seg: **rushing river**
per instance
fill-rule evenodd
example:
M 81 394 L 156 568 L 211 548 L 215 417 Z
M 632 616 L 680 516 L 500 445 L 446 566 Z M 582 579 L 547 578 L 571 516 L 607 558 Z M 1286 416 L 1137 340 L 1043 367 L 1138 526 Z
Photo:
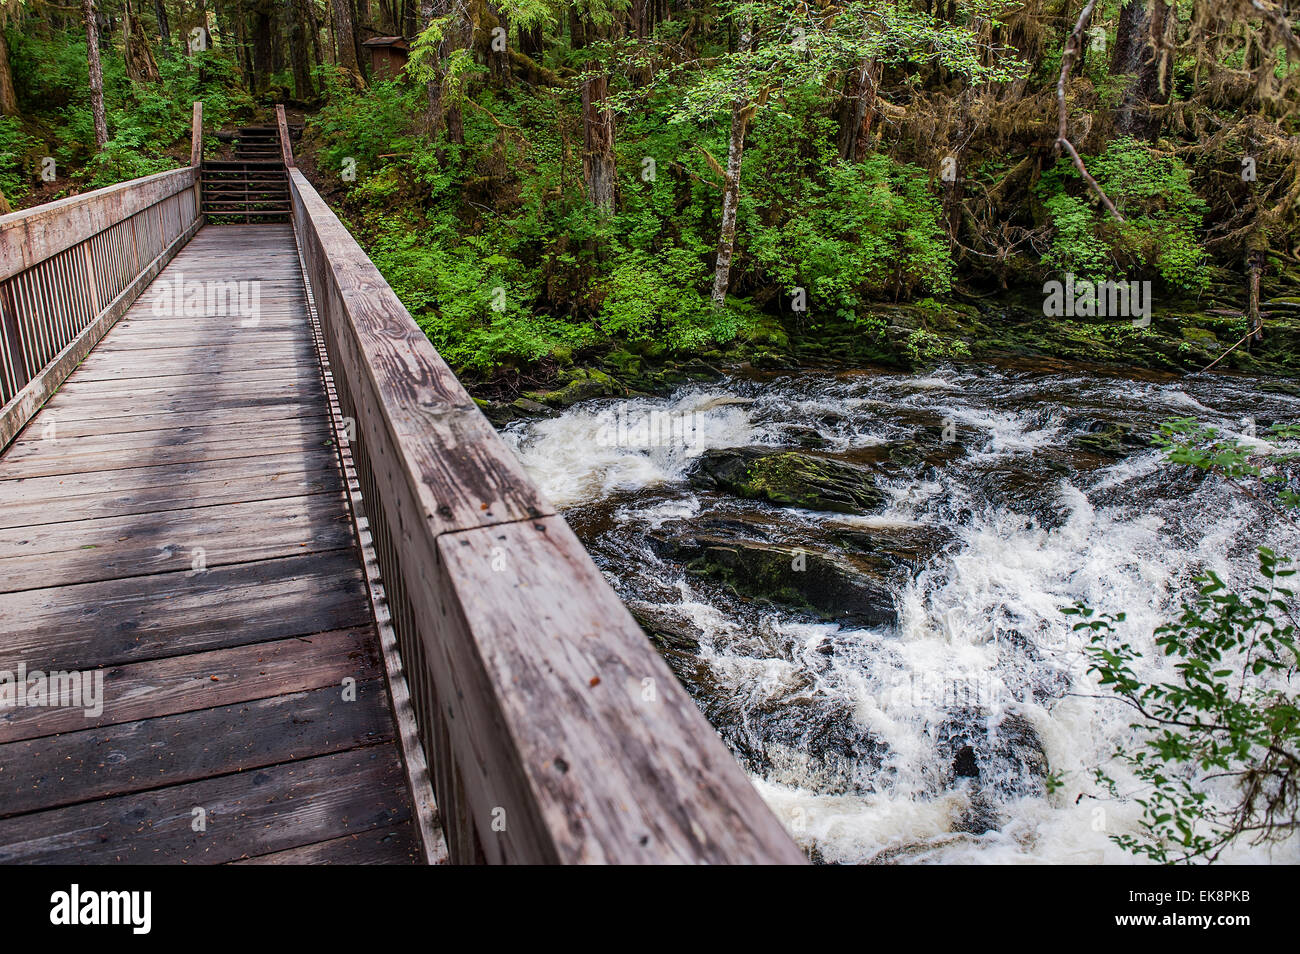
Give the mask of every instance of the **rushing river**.
M 1300 399 L 1235 377 L 1124 377 L 1059 366 L 948 368 L 924 375 L 871 372 L 766 374 L 683 388 L 668 398 L 587 402 L 553 419 L 516 422 L 506 435 L 535 479 L 569 519 L 608 578 L 643 623 L 681 638 L 671 662 L 769 803 L 812 857 L 829 862 L 1125 862 L 1131 860 L 1107 835 L 1136 830 L 1139 805 L 1103 798 L 1090 773 L 1104 765 L 1128 794 L 1138 785 L 1111 753 L 1131 737 L 1131 713 L 1098 686 L 1063 608 L 1081 599 L 1100 611 L 1128 613 L 1123 636 L 1141 649 L 1153 649 L 1152 632 L 1192 592 L 1194 574 L 1210 567 L 1239 588 L 1253 581 L 1254 547 L 1266 540 L 1283 553 L 1300 553 L 1295 531 L 1219 480 L 1201 480 L 1163 464 L 1161 452 L 1137 442 L 1100 454 L 1087 438 L 1118 422 L 1146 435 L 1169 417 L 1194 417 L 1245 437 L 1275 421 L 1300 420 Z M 674 557 L 679 542 L 703 534 L 874 569 L 881 612 L 835 623 L 780 603 L 745 596 Z M 741 499 L 691 482 L 692 469 L 708 450 L 744 447 L 788 448 L 872 468 L 885 498 L 868 516 L 808 511 Z M 1300 855 L 1295 839 L 1277 848 L 1234 848 L 1223 860 L 1295 862 Z M 1153 651 L 1143 661 L 1151 676 L 1170 664 Z M 1210 785 L 1212 800 L 1227 806 L 1234 792 Z M 1049 793 L 1046 767 L 1061 773 L 1065 785 Z

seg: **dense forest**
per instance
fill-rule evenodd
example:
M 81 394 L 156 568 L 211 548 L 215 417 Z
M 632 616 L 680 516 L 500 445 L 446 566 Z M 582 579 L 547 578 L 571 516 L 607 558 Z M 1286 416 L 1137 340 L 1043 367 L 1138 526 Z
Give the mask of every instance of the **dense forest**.
M 1300 506 L 1300 384 L 1300 43 L 1295 0 L 569 0 L 81 0 L 3 0 L 0 34 L 0 209 L 8 211 L 190 163 L 191 103 L 202 100 L 209 158 L 286 106 L 298 165 L 336 211 L 583 543 L 778 815 L 817 822 L 796 836 L 811 858 L 836 861 L 996 859 L 1193 861 L 1295 856 L 1300 797 L 1295 575 Z M 628 414 L 690 427 L 687 448 L 626 441 Z
M 550 380 L 579 357 L 583 396 L 615 387 L 654 390 L 654 359 L 667 355 L 719 362 L 733 349 L 762 365 L 839 356 L 899 366 L 1010 350 L 1194 371 L 1249 335 L 1223 366 L 1272 370 L 1295 367 L 1286 332 L 1300 307 L 1290 295 L 1300 274 L 1300 49 L 1286 4 L 1179 2 L 902 2 L 603 3 L 305 0 L 85 1 L 80 8 L 35 0 L 5 3 L 0 52 L 0 190 L 12 208 L 160 170 L 184 161 L 190 100 L 204 100 L 209 132 L 254 120 L 276 102 L 305 124 L 300 161 L 339 209 L 442 353 L 459 369 L 503 381 Z M 1063 278 L 1149 282 L 1154 323 L 1044 318 L 1043 282 Z M 395 78 L 371 64 L 374 37 L 409 37 L 411 57 Z

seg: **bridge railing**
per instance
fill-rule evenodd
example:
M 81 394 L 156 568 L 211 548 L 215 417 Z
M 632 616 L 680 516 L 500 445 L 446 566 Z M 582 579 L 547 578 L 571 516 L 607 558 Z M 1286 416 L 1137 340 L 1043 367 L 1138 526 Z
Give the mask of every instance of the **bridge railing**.
M 0 216 L 0 449 L 6 446 L 200 225 L 197 167 L 192 165 Z M 201 126 L 200 113 L 196 103 L 195 126 Z
M 385 592 L 380 616 L 392 618 L 450 857 L 456 862 L 579 862 L 802 863 L 803 856 L 602 576 L 562 517 L 539 492 L 358 244 L 298 169 L 288 169 L 293 219 L 346 428 Z

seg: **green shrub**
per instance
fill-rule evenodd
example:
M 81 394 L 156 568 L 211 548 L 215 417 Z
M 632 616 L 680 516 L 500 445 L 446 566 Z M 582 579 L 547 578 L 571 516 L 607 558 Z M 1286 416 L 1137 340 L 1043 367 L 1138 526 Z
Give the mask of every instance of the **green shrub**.
M 1189 168 L 1176 157 L 1162 155 L 1134 139 L 1122 138 L 1111 143 L 1103 154 L 1085 159 L 1089 171 L 1126 220 L 1117 223 L 1082 181 L 1073 164 L 1065 157 L 1043 175 L 1037 189 L 1053 229 L 1052 245 L 1042 260 L 1047 268 L 1097 280 L 1154 272 L 1170 288 L 1196 293 L 1207 288 L 1210 277 L 1207 257 L 1197 238 L 1206 205 L 1192 188 Z

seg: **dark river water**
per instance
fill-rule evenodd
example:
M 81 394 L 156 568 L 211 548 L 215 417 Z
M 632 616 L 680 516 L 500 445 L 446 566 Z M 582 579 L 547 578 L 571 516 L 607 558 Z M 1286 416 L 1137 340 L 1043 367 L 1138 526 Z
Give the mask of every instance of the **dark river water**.
M 666 398 L 587 402 L 553 419 L 517 422 L 505 434 L 532 475 L 571 522 L 612 584 L 644 624 L 681 637 L 672 663 L 764 797 L 810 856 L 829 862 L 1124 862 L 1130 860 L 1107 836 L 1137 830 L 1138 804 L 1101 798 L 1091 770 L 1104 765 L 1131 796 L 1138 785 L 1111 753 L 1132 737 L 1130 713 L 1096 684 L 1064 608 L 1082 599 L 1100 611 L 1128 613 L 1122 635 L 1136 646 L 1152 649 L 1152 633 L 1192 590 L 1195 574 L 1209 567 L 1239 586 L 1253 581 L 1254 548 L 1265 541 L 1284 553 L 1300 552 L 1294 530 L 1227 485 L 1174 469 L 1140 439 L 1171 417 L 1194 417 L 1249 440 L 1272 422 L 1300 420 L 1300 400 L 1258 381 L 1224 376 L 1130 377 L 1058 365 L 948 368 L 925 374 L 804 372 L 763 375 L 685 387 Z M 814 570 L 843 565 L 868 574 L 878 614 L 831 623 L 808 610 L 739 594 L 720 580 L 700 575 L 674 553 L 701 534 L 816 556 Z M 692 470 L 705 452 L 744 447 L 784 448 L 863 466 L 875 474 L 885 499 L 866 516 L 812 511 L 746 500 L 692 483 Z M 1297 862 L 1295 839 L 1277 848 L 1237 848 L 1224 860 Z M 1152 652 L 1145 661 L 1148 676 L 1165 673 L 1166 661 Z M 1234 792 L 1203 782 L 1213 801 L 1227 805 Z M 1050 793 L 1043 779 L 1048 766 L 1062 775 L 1063 787 Z

